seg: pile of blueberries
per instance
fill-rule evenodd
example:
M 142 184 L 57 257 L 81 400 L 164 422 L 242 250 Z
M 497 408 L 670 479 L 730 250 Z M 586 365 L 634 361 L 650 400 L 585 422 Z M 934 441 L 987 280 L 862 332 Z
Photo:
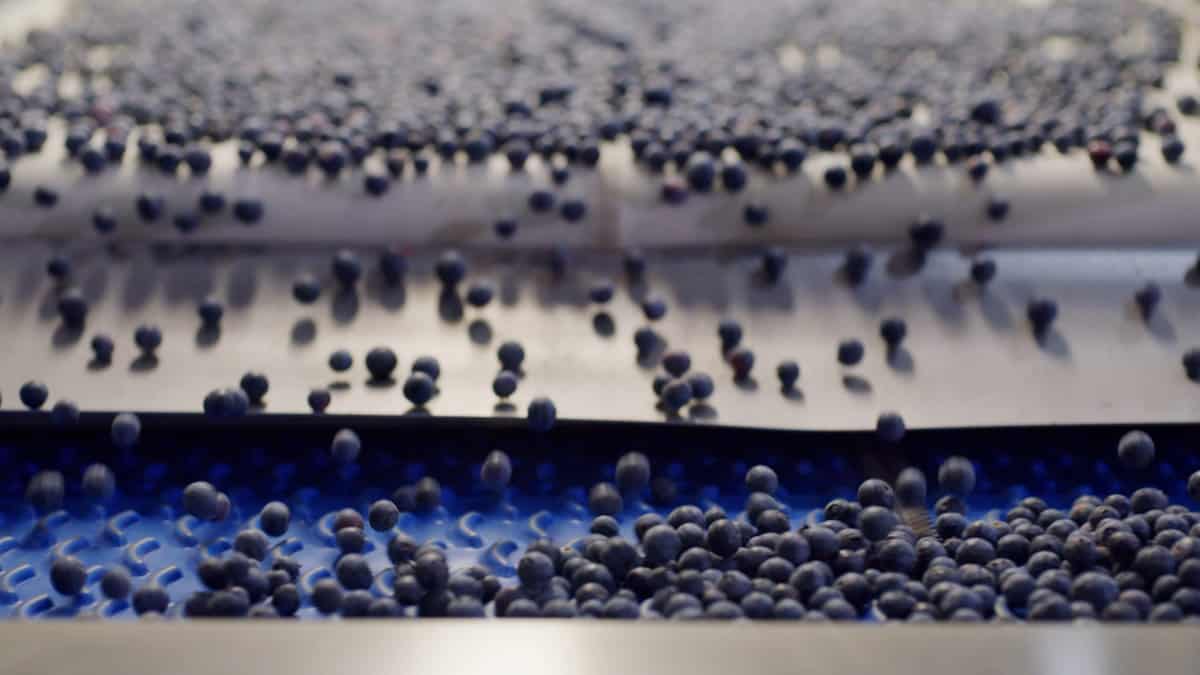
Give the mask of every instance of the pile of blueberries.
M 616 462 L 613 482 L 596 483 L 589 492 L 590 534 L 567 545 L 544 538 L 530 543 L 515 565 L 515 580 L 478 563 L 452 569 L 441 546 L 416 541 L 397 526 L 401 512 L 429 513 L 441 504 L 441 484 L 428 476 L 371 505 L 365 517 L 353 508 L 338 510 L 331 523 L 339 553 L 331 573 L 315 578 L 272 544 L 288 531 L 291 515 L 288 505 L 272 500 L 234 536 L 231 549 L 222 555 L 202 554 L 194 572 L 204 587 L 169 612 L 170 616 L 288 618 L 307 606 L 328 617 L 580 617 L 622 619 L 763 619 L 817 621 L 1027 621 L 1200 622 L 1200 514 L 1170 501 L 1162 490 L 1146 486 L 1129 494 L 1083 495 L 1063 511 L 1034 496 L 1024 498 L 1000 517 L 968 518 L 967 500 L 978 482 L 974 465 L 963 457 L 946 458 L 936 473 L 942 495 L 929 513 L 927 479 L 918 468 L 903 469 L 892 484 L 872 477 L 858 486 L 855 500 L 832 499 L 822 515 L 793 529 L 786 506 L 776 499 L 781 480 L 771 467 L 756 464 L 745 473 L 746 507 L 739 514 L 685 503 L 666 514 L 625 508 L 655 489 L 647 456 L 631 451 Z M 111 600 L 128 601 L 143 618 L 168 614 L 171 598 L 154 580 L 134 589 L 128 570 L 113 564 L 101 577 L 101 592 Z M 230 499 L 206 481 L 190 483 L 182 494 L 183 510 L 204 522 L 229 518 Z M 32 477 L 26 499 L 40 514 L 62 506 L 63 476 L 45 470 Z M 481 488 L 501 499 L 514 474 L 510 458 L 499 450 L 489 453 L 479 470 Z M 69 596 L 80 593 L 88 572 L 77 558 L 59 554 L 51 566 L 54 590 Z M 1134 430 L 1121 438 L 1116 452 L 1123 466 L 1142 469 L 1155 460 L 1154 440 Z M 93 465 L 84 472 L 83 493 L 97 503 L 113 497 L 114 477 L 104 465 Z M 392 574 L 373 568 L 364 555 L 367 528 L 391 535 L 385 548 Z M 354 462 L 362 446 L 353 430 L 338 431 L 329 450 L 338 462 Z M 1187 494 L 1200 502 L 1200 470 L 1188 479 Z
M 568 166 L 596 166 L 603 144 L 621 140 L 650 172 L 673 171 L 662 183 L 663 200 L 680 204 L 690 192 L 742 191 L 749 166 L 789 174 L 816 152 L 836 152 L 842 161 L 825 169 L 824 182 L 833 190 L 911 157 L 917 164 L 963 161 L 974 179 L 983 179 L 989 164 L 1040 152 L 1046 144 L 1087 157 L 1098 169 L 1131 170 L 1138 161 L 1141 129 L 1157 134 L 1169 162 L 1183 155 L 1172 110 L 1147 103 L 1147 92 L 1162 87 L 1166 68 L 1180 59 L 1180 21 L 1149 1 L 1073 0 L 1034 5 L 1021 2 L 980 3 L 762 0 L 741 8 L 714 0 L 697 0 L 678 6 L 630 1 L 590 3 L 583 0 L 410 3 L 365 0 L 352 7 L 267 0 L 156 3 L 151 22 L 141 1 L 81 2 L 57 29 L 31 32 L 24 44 L 0 55 L 0 146 L 10 161 L 43 148 L 51 116 L 67 119 L 66 149 L 89 172 L 100 173 L 134 150 L 141 161 L 168 174 L 208 175 L 214 142 L 236 141 L 247 165 L 274 165 L 291 174 L 320 173 L 334 177 L 360 168 L 364 192 L 380 197 L 394 180 L 428 171 L 431 158 L 479 163 L 497 154 L 519 172 L 534 153 L 553 162 L 556 185 L 569 180 Z M 532 212 L 558 211 L 567 223 L 584 218 L 587 204 L 540 189 L 528 199 Z M 225 197 L 206 192 L 193 208 L 171 216 L 178 229 L 191 232 L 205 215 L 225 209 Z M 236 219 L 251 226 L 265 215 L 262 201 L 247 198 L 231 206 Z M 161 196 L 140 195 L 136 210 L 147 222 L 166 217 Z M 45 66 L 45 76 L 30 87 L 16 82 L 32 66 Z M 109 233 L 117 226 L 111 209 L 97 211 L 96 227 Z M 55 190 L 41 186 L 34 200 L 46 208 L 59 202 Z M 766 222 L 766 209 L 751 203 L 745 217 L 752 226 Z M 501 238 L 516 233 L 516 221 L 504 218 L 495 225 Z M 1200 110 L 1193 97 L 1183 97 L 1178 112 L 1192 116 Z M 0 190 L 13 178 L 9 169 L 0 167 Z M 997 202 L 987 213 L 1002 218 L 1007 204 Z M 1133 26 L 1145 40 L 1124 40 Z M 936 33 L 922 18 L 939 16 Z

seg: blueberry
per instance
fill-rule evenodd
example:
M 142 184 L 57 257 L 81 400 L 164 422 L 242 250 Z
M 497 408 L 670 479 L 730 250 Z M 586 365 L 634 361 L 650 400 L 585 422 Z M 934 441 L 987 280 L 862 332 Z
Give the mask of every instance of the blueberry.
M 963 457 L 955 456 L 949 458 L 942 463 L 938 470 L 938 482 L 940 486 L 952 495 L 963 496 L 970 494 L 975 489 L 976 479 L 975 470 L 970 461 Z
M 1185 353 L 1182 358 L 1182 364 L 1186 375 L 1191 381 L 1200 382 L 1200 349 L 1192 349 Z
M 141 615 L 151 612 L 164 613 L 170 603 L 170 599 L 166 590 L 153 581 L 143 586 L 133 593 L 132 604 L 136 613 Z
M 210 296 L 202 300 L 197 307 L 197 312 L 202 322 L 206 326 L 216 326 L 222 319 L 224 312 L 224 306 L 220 301 Z
M 614 515 L 620 513 L 624 507 L 623 500 L 620 493 L 613 484 L 605 482 L 601 482 L 593 486 L 589 493 L 588 501 L 590 510 L 594 513 L 600 515 Z
M 846 281 L 852 286 L 858 286 L 865 282 L 874 258 L 865 248 L 857 247 L 849 250 L 846 254 L 842 268 Z
M 396 530 L 389 541 L 387 548 L 387 554 L 389 559 L 393 565 L 397 565 L 410 562 L 414 559 L 418 546 L 416 542 L 406 534 Z
M 700 401 L 708 399 L 713 393 L 715 389 L 714 383 L 711 377 L 704 373 L 694 373 L 687 378 L 687 382 L 691 390 L 694 399 Z
M 30 381 L 23 384 L 19 390 L 19 397 L 23 405 L 32 410 L 38 410 L 44 405 L 49 395 L 48 389 L 45 384 L 37 381 Z
M 54 590 L 63 595 L 74 596 L 82 592 L 87 579 L 87 570 L 82 561 L 72 556 L 64 555 L 54 558 L 50 568 L 50 581 Z
M 543 189 L 539 189 L 531 192 L 528 198 L 528 205 L 531 211 L 538 213 L 542 213 L 547 212 L 554 208 L 556 201 L 554 193 Z
M 390 348 L 384 347 L 377 347 L 372 349 L 368 352 L 365 360 L 366 366 L 373 380 L 380 381 L 388 381 L 398 362 L 397 356 Z
M 101 590 L 105 597 L 116 600 L 123 599 L 129 596 L 132 589 L 132 580 L 130 575 L 126 568 L 122 566 L 114 566 L 108 568 L 101 578 L 100 583 Z
M 97 233 L 104 235 L 112 233 L 117 228 L 117 220 L 115 215 L 111 209 L 107 207 L 101 206 L 94 211 L 92 217 L 92 224 Z
M 138 441 L 141 431 L 141 423 L 139 418 L 131 413 L 121 413 L 115 416 L 111 424 L 110 435 L 115 446 L 121 449 L 128 449 L 133 447 Z
M 380 254 L 378 262 L 380 273 L 385 283 L 389 286 L 396 286 L 402 281 L 407 269 L 407 261 L 404 255 L 398 251 L 389 249 L 384 251 Z
M 886 412 L 880 414 L 877 420 L 876 427 L 876 436 L 885 442 L 894 443 L 902 439 L 906 432 L 906 426 L 904 420 L 899 414 L 892 412 Z
M 136 346 L 146 354 L 153 354 L 162 342 L 162 333 L 158 326 L 151 324 L 143 324 L 136 329 L 134 335 L 134 339 Z
M 349 553 L 342 556 L 335 565 L 335 573 L 338 580 L 346 590 L 360 590 L 369 588 L 373 580 L 373 575 L 369 565 L 364 557 L 355 553 Z
M 509 239 L 514 236 L 518 228 L 518 222 L 513 218 L 502 218 L 495 221 L 493 228 L 497 236 L 503 239 Z
M 1148 283 L 1137 291 L 1134 296 L 1135 301 L 1143 317 L 1150 317 L 1158 306 L 1162 298 L 1162 292 L 1159 286 L 1153 283 Z
M 993 196 L 988 201 L 985 210 L 988 217 L 992 220 L 996 221 L 1003 220 L 1007 215 L 1010 209 L 1010 205 L 1007 200 Z
M 314 413 L 322 413 L 329 405 L 332 399 L 330 392 L 326 389 L 312 389 L 307 396 L 307 402 Z
M 563 219 L 569 223 L 574 223 L 578 222 L 584 218 L 587 212 L 587 207 L 585 202 L 579 199 L 569 199 L 563 201 L 560 207 L 560 213 Z
M 662 359 L 663 368 L 674 377 L 678 378 L 688 371 L 691 365 L 691 359 L 689 354 L 685 351 L 677 350 L 665 354 Z
M 984 258 L 973 261 L 971 265 L 970 272 L 971 279 L 978 286 L 985 286 L 995 277 L 996 271 L 996 264 L 993 260 Z
M 507 370 L 503 370 L 494 378 L 492 386 L 493 391 L 499 398 L 506 398 L 512 395 L 516 391 L 518 384 L 518 379 L 515 374 Z
M 605 280 L 601 280 L 594 283 L 589 289 L 589 299 L 593 302 L 599 304 L 606 304 L 614 297 L 614 288 L 612 282 Z
M 728 360 L 734 371 L 735 379 L 742 380 L 749 377 L 755 361 L 755 357 L 753 352 L 745 348 L 736 348 L 728 354 Z
M 507 341 L 499 346 L 497 353 L 498 358 L 503 369 L 514 373 L 520 373 L 522 364 L 525 357 L 525 352 L 523 347 L 520 343 L 513 341 Z
M 82 490 L 85 497 L 92 503 L 104 503 L 111 499 L 116 489 L 115 476 L 106 465 L 97 463 L 88 466 L 85 470 L 82 477 Z
M 356 461 L 362 449 L 362 445 L 358 436 L 353 430 L 347 429 L 341 429 L 335 435 L 331 444 L 330 451 L 335 461 L 341 464 L 348 464 Z
M 380 173 L 369 172 L 364 174 L 363 181 L 363 188 L 366 193 L 375 197 L 379 197 L 385 194 L 390 188 L 390 181 L 387 175 Z
M 967 164 L 967 171 L 968 175 L 973 181 L 977 183 L 983 180 L 986 176 L 989 169 L 989 165 L 985 158 L 981 157 L 973 157 Z
M 785 252 L 781 249 L 777 247 L 770 247 L 763 253 L 762 262 L 762 270 L 764 278 L 767 282 L 773 284 L 778 282 L 786 269 L 787 263 L 787 257 Z
M 1133 430 L 1122 436 L 1118 444 L 1118 456 L 1122 464 L 1128 468 L 1135 469 L 1144 469 L 1152 463 L 1155 457 L 1155 444 L 1149 435 L 1141 431 Z
M 545 432 L 550 430 L 556 422 L 557 414 L 554 404 L 549 398 L 541 397 L 537 397 L 532 400 L 529 405 L 527 411 L 527 418 L 530 428 L 539 432 Z
M 403 394 L 415 407 L 422 407 L 432 399 L 437 390 L 434 380 L 424 372 L 413 372 L 406 379 L 403 386 Z
M 666 524 L 661 524 L 652 527 L 647 531 L 642 539 L 642 545 L 647 564 L 657 566 L 673 561 L 678 557 L 682 547 L 682 542 L 679 535 L 674 528 Z
M 838 362 L 845 366 L 854 366 L 861 362 L 865 352 L 865 348 L 861 341 L 854 339 L 848 339 L 840 342 L 837 351 L 837 358 Z
M 415 486 L 414 499 L 415 506 L 417 511 L 426 512 L 431 512 L 437 509 L 441 504 L 441 487 L 439 482 L 432 477 L 427 476 L 419 480 Z
M 366 536 L 363 530 L 359 525 L 352 527 L 342 527 L 335 532 L 335 542 L 339 550 L 343 553 L 360 553 L 364 551 L 366 547 Z
M 466 299 L 467 303 L 474 307 L 479 308 L 487 306 L 493 299 L 495 292 L 493 287 L 489 284 L 485 282 L 474 282 L 469 287 L 466 294 Z
M 672 380 L 665 385 L 662 391 L 661 401 L 665 407 L 672 411 L 677 411 L 686 406 L 693 398 L 693 392 L 689 383 L 684 380 Z
M 334 256 L 331 267 L 334 278 L 344 287 L 353 287 L 363 275 L 363 266 L 360 257 L 352 251 L 345 249 L 341 249 Z
M 159 195 L 147 193 L 141 193 L 135 200 L 135 207 L 138 214 L 143 221 L 150 223 L 154 222 L 160 219 L 166 207 L 165 199 Z
M 338 612 L 343 600 L 343 591 L 337 581 L 331 578 L 323 578 L 314 585 L 311 598 L 313 605 L 320 613 L 328 615 Z
M 328 361 L 330 368 L 336 372 L 344 372 L 349 370 L 353 364 L 353 358 L 350 352 L 346 350 L 337 350 L 330 354 Z
M 823 175 L 824 181 L 831 190 L 839 190 L 843 188 L 847 182 L 848 176 L 846 169 L 841 166 L 832 166 L 825 169 Z
M 927 217 L 922 217 L 909 227 L 909 238 L 914 248 L 919 251 L 929 251 L 937 247 L 944 240 L 945 230 L 945 225 L 939 220 Z
M 234 540 L 233 546 L 234 550 L 254 560 L 260 561 L 265 558 L 270 545 L 268 539 L 262 531 L 255 529 L 246 529 L 238 533 Z
M 1058 313 L 1058 309 L 1057 305 L 1053 300 L 1045 299 L 1035 299 L 1029 303 L 1026 313 L 1035 334 L 1039 336 L 1046 334 L 1057 317 Z
M 879 333 L 889 348 L 896 348 L 902 343 L 907 334 L 907 325 L 903 319 L 893 317 L 885 319 L 881 324 Z
M 260 200 L 252 198 L 244 198 L 233 201 L 232 212 L 235 218 L 240 222 L 246 225 L 253 225 L 261 221 L 264 215 L 265 209 L 263 202 Z
M 57 205 L 59 199 L 59 195 L 57 191 L 47 186 L 36 186 L 33 195 L 35 204 L 40 207 L 45 208 L 52 208 Z
M 789 360 L 780 362 L 776 369 L 776 373 L 783 390 L 788 391 L 792 390 L 800 374 L 800 370 L 799 365 L 794 361 Z
M 186 512 L 202 520 L 215 520 L 219 512 L 218 493 L 212 484 L 202 481 L 198 481 L 190 484 L 185 488 L 182 494 L 182 504 Z
M 743 219 L 746 224 L 752 227 L 760 227 L 766 224 L 768 220 L 768 210 L 765 205 L 757 203 L 747 203 L 743 209 Z
M 743 335 L 743 330 L 741 324 L 731 319 L 722 319 L 718 325 L 718 336 L 721 342 L 723 352 L 734 349 L 740 345 Z
M 251 404 L 259 405 L 269 389 L 269 382 L 266 376 L 260 373 L 254 372 L 248 372 L 240 379 L 240 388 L 247 396 Z
M 1170 136 L 1163 139 L 1161 150 L 1163 156 L 1166 162 L 1170 164 L 1177 164 L 1184 154 L 1186 147 L 1182 140 L 1174 136 Z
M 223 194 L 209 190 L 205 190 L 198 196 L 198 205 L 200 210 L 207 214 L 213 214 L 218 213 L 224 209 L 226 201 Z
M 667 306 L 665 300 L 656 296 L 650 296 L 642 301 L 641 306 L 643 312 L 647 319 L 651 321 L 656 321 L 664 317 L 667 312 Z

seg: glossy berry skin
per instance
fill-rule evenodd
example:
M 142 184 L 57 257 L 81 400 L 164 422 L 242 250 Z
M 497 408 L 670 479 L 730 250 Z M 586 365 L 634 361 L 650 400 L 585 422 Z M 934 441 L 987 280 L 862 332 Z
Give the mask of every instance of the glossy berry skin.
M 336 253 L 331 264 L 333 276 L 342 287 L 352 287 L 361 279 L 363 272 L 362 262 L 358 255 L 348 249 L 342 249 Z
M 648 320 L 653 321 L 659 320 L 665 316 L 667 312 L 667 307 L 666 302 L 661 298 L 652 296 L 645 299 L 642 303 L 642 309 L 643 313 Z
M 251 404 L 261 404 L 262 401 L 269 389 L 269 382 L 267 377 L 261 373 L 253 372 L 248 372 L 240 379 L 240 388 L 247 396 Z
M 321 291 L 321 284 L 315 277 L 309 274 L 302 274 L 293 281 L 292 294 L 296 301 L 305 304 L 310 304 L 314 302 L 319 298 Z
M 503 370 L 493 379 L 492 389 L 495 395 L 503 399 L 512 395 L 516 390 L 518 386 L 518 379 L 516 375 L 510 371 Z
M 190 484 L 185 488 L 182 494 L 182 504 L 186 512 L 202 520 L 214 520 L 219 513 L 218 492 L 212 484 L 202 481 L 198 481 Z
M 130 575 L 126 568 L 122 566 L 113 566 L 108 568 L 101 578 L 100 585 L 101 590 L 105 597 L 116 600 L 127 598 L 132 590 L 132 580 Z
M 99 504 L 109 501 L 116 491 L 116 480 L 112 471 L 103 464 L 96 463 L 88 466 L 85 470 L 82 477 L 82 491 L 86 499 L 91 503 Z
M 337 350 L 330 354 L 328 361 L 330 368 L 336 372 L 346 372 L 353 366 L 353 358 L 350 352 L 346 350 Z
M 111 425 L 110 436 L 115 446 L 121 449 L 128 449 L 137 444 L 143 427 L 138 417 L 131 413 L 121 413 L 115 416 Z
M 35 381 L 30 381 L 23 384 L 19 390 L 19 397 L 23 405 L 32 410 L 38 410 L 44 405 L 48 398 L 49 394 L 48 389 L 45 384 Z
M 776 369 L 776 374 L 783 390 L 792 390 L 800 375 L 800 366 L 794 361 L 787 360 L 780 363 Z
M 904 436 L 906 432 L 906 426 L 902 417 L 895 413 L 888 412 L 880 415 L 876 424 L 876 434 L 880 439 L 890 443 L 894 443 L 900 441 Z
M 693 392 L 687 381 L 681 380 L 673 380 L 664 387 L 661 398 L 663 405 L 672 411 L 677 411 L 687 405 L 693 398 Z
M 714 383 L 711 377 L 704 373 L 694 373 L 687 378 L 687 382 L 692 391 L 693 398 L 698 401 L 703 401 L 709 398 L 713 393 L 715 389 Z
M 278 501 L 272 501 L 265 505 L 259 515 L 259 524 L 265 534 L 271 537 L 279 537 L 284 535 L 289 527 L 290 519 L 290 510 L 286 504 Z
M 457 286 L 465 277 L 467 273 L 467 265 L 461 254 L 451 249 L 441 254 L 435 264 L 435 274 L 444 287 L 451 288 Z
M 837 354 L 837 359 L 839 363 L 845 366 L 853 366 L 860 363 L 865 353 L 865 349 L 861 341 L 854 339 L 849 339 L 841 342 L 838 347 Z
M 346 464 L 354 462 L 358 457 L 362 448 L 362 444 L 358 436 L 353 430 L 347 429 L 343 429 L 338 431 L 335 435 L 331 445 L 330 451 L 335 461 L 341 464 Z
M 397 356 L 390 348 L 384 347 L 378 347 L 370 350 L 367 355 L 365 360 L 366 366 L 372 378 L 378 381 L 385 381 L 390 379 L 392 373 L 395 369 L 398 362 Z
M 971 462 L 965 458 L 956 456 L 948 458 L 938 469 L 938 482 L 941 487 L 951 494 L 961 496 L 969 495 L 974 489 L 976 482 L 975 470 Z
M 548 432 L 554 425 L 557 418 L 557 413 L 556 408 L 550 399 L 543 397 L 539 397 L 532 400 L 529 405 L 527 411 L 527 418 L 530 428 L 538 432 Z
M 139 326 L 135 331 L 134 336 L 135 345 L 146 354 L 153 354 L 162 343 L 162 332 L 156 325 L 148 324 Z
M 55 591 L 63 595 L 74 596 L 82 592 L 87 579 L 87 571 L 83 562 L 73 556 L 65 555 L 54 558 L 50 570 L 50 578 L 51 584 Z
M 410 373 L 403 386 L 403 394 L 414 406 L 422 407 L 432 399 L 436 392 L 437 388 L 433 378 L 423 372 L 417 372 Z
M 525 351 L 523 347 L 519 342 L 511 341 L 507 341 L 499 346 L 497 353 L 498 358 L 503 369 L 514 373 L 520 373 L 522 364 L 525 358 Z
M 311 410 L 315 413 L 321 413 L 325 411 L 331 402 L 331 395 L 329 391 L 325 389 L 312 389 L 306 398 Z
M 1118 457 L 1124 466 L 1134 469 L 1143 469 L 1147 467 L 1153 462 L 1155 455 L 1155 444 L 1149 435 L 1141 431 L 1135 430 L 1128 432 L 1122 436 L 1118 444 Z

